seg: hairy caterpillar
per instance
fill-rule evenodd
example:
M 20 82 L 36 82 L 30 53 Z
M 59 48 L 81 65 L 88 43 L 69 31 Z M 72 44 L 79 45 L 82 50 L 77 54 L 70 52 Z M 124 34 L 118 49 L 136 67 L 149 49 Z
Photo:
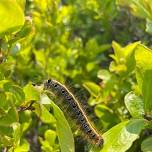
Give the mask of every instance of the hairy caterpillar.
M 74 96 L 65 86 L 58 82 L 59 81 L 49 79 L 46 83 L 45 81 L 44 87 L 45 89 L 49 89 L 56 95 L 60 97 L 62 96 L 62 99 L 64 103 L 65 104 L 70 108 L 70 112 L 73 114 L 74 118 L 80 126 L 81 130 L 90 143 L 98 147 L 102 146 L 104 141 L 100 134 L 99 134 L 90 122 L 86 115 L 84 111 L 81 107 L 78 101 Z

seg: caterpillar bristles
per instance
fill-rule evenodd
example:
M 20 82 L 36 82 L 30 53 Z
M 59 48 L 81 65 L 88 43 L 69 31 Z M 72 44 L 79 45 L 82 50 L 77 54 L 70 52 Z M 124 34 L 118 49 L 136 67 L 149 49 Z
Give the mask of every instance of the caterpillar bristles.
M 66 81 L 66 88 L 71 91 L 73 95 L 74 93 L 75 98 L 79 101 L 79 103 L 83 110 L 87 115 L 89 118 L 89 119 L 94 120 L 95 116 L 96 115 L 91 115 L 93 114 L 93 110 L 91 110 L 95 108 L 89 106 L 88 104 L 88 100 L 89 96 L 88 91 L 87 91 L 81 87 L 80 86 L 79 84 L 76 88 L 74 84 L 69 82 L 70 81 Z
M 90 143 L 96 147 L 101 147 L 103 144 L 103 140 L 102 136 L 101 136 L 93 125 L 88 118 L 88 117 L 85 112 L 81 106 L 79 102 L 73 94 L 63 85 L 59 82 L 55 80 L 49 79 L 48 81 L 44 83 L 44 89 L 49 90 L 53 93 L 54 93 L 56 97 L 60 99 L 60 102 L 58 99 L 57 103 L 64 112 L 65 108 L 63 108 L 63 105 L 67 106 L 67 108 L 69 112 L 75 120 L 78 123 L 76 123 L 79 127 L 81 131 L 84 138 Z M 68 119 L 69 115 L 67 115 L 67 112 L 65 112 L 65 115 Z M 59 103 L 63 104 L 61 107 Z
M 92 114 L 90 116 L 90 108 L 93 108 L 87 105 L 89 104 L 87 103 L 88 99 L 89 96 L 87 91 L 78 85 L 77 86 L 73 83 L 72 83 L 68 80 L 66 80 L 65 85 L 66 83 L 66 88 L 71 91 L 73 95 L 74 93 L 75 98 L 78 100 L 80 105 L 83 109 L 83 110 L 91 120 L 94 120 L 94 115 L 93 117 Z M 91 118 L 92 116 L 93 118 Z

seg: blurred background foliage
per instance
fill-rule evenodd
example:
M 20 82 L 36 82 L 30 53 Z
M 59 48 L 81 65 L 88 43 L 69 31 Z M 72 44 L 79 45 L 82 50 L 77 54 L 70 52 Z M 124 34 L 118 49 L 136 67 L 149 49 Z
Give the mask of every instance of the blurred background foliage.
M 96 118 L 95 126 L 104 133 L 105 145 L 98 151 L 107 152 L 140 152 L 138 151 L 148 152 L 152 151 L 151 143 L 152 129 L 151 119 L 152 115 L 152 94 L 151 90 L 152 86 L 152 55 L 151 51 L 152 37 L 152 4 L 151 0 L 82 0 L 1 0 L 0 3 L 0 101 L 0 151 L 5 152 L 26 152 L 30 151 L 36 152 L 40 151 L 47 152 L 56 152 L 61 150 L 63 152 L 70 152 L 74 151 L 74 140 L 75 142 L 75 148 L 77 152 L 89 151 L 86 140 L 84 142 L 77 132 L 71 132 L 69 125 L 61 110 L 55 104 L 54 98 L 50 99 L 43 89 L 42 83 L 49 78 L 53 78 L 61 82 L 72 86 L 74 91 L 78 92 L 80 100 L 87 98 L 86 105 L 91 112 L 90 117 Z M 50 106 L 53 111 L 49 112 Z

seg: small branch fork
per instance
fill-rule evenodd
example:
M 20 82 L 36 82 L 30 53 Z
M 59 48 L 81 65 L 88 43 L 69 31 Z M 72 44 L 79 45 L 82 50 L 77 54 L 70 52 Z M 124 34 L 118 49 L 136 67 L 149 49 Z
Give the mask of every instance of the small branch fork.
M 33 105 L 35 102 L 35 100 L 32 100 L 29 106 L 25 107 L 27 106 L 20 106 L 18 109 L 19 112 L 27 110 L 31 110 L 31 111 L 36 109 L 33 107 Z

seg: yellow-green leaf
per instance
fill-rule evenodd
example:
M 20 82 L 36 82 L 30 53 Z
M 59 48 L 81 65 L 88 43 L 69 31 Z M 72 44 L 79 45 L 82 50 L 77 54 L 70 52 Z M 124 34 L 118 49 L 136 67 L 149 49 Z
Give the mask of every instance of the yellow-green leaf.
M 149 112 L 149 114 L 152 110 L 152 90 L 151 92 L 152 84 L 152 50 L 149 49 L 143 45 L 138 45 L 137 49 L 136 50 L 135 56 L 136 62 L 136 75 L 137 81 L 144 99 L 144 106 L 145 112 Z
M 7 32 L 15 32 L 19 30 L 24 24 L 24 13 L 20 6 L 18 4 L 15 0 L 0 0 L 0 34 Z
M 64 116 L 63 112 L 61 111 L 59 107 L 52 102 L 53 109 L 54 111 L 54 115 L 57 121 L 56 123 L 57 127 L 57 131 L 59 139 L 60 149 L 61 147 L 61 152 L 74 152 L 74 141 L 72 132 L 70 127 L 65 117 Z
M 132 144 L 135 140 L 139 138 L 139 135 L 142 129 L 144 129 L 145 125 L 144 120 L 142 119 L 133 119 L 135 120 L 126 121 L 119 124 L 115 126 L 109 130 L 105 133 L 104 133 L 103 137 L 105 141 L 102 149 L 101 152 L 125 152 Z

